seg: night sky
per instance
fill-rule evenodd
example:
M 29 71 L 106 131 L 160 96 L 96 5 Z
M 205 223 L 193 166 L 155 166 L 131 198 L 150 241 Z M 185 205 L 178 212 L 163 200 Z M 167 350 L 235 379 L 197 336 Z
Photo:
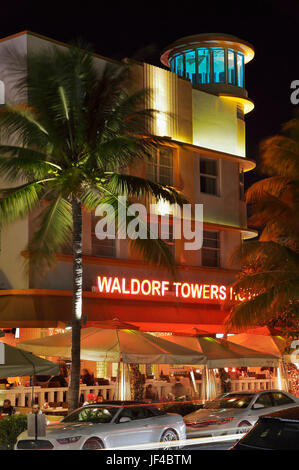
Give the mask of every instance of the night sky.
M 261 140 L 278 132 L 282 123 L 292 118 L 299 107 L 290 103 L 290 85 L 293 80 L 299 80 L 299 0 L 222 1 L 224 2 L 206 1 L 155 1 L 125 2 L 93 0 L 81 1 L 79 5 L 75 1 L 55 0 L 45 2 L 6 0 L 1 4 L 0 27 L 0 36 L 4 37 L 27 29 L 63 42 L 69 42 L 79 37 L 91 45 L 94 51 L 104 56 L 119 59 L 130 57 L 160 66 L 159 58 L 161 50 L 171 42 L 181 37 L 194 34 L 212 32 L 232 34 L 249 42 L 255 47 L 255 59 L 246 66 L 246 87 L 250 97 L 255 103 L 255 110 L 246 116 L 247 130 L 247 157 L 258 160 L 258 145 Z M 247 184 L 261 177 L 258 170 L 248 173 Z

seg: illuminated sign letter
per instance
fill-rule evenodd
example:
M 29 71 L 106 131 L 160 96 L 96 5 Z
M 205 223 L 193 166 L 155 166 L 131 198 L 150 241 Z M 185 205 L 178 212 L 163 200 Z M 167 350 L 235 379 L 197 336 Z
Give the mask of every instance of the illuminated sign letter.
M 107 277 L 100 278 L 102 277 L 98 276 L 98 284 L 99 292 L 101 293 L 106 292 L 104 293 L 109 293 L 111 288 L 112 278 L 107 279 Z
M 136 295 L 140 293 L 140 281 L 137 279 L 131 279 L 131 294 Z

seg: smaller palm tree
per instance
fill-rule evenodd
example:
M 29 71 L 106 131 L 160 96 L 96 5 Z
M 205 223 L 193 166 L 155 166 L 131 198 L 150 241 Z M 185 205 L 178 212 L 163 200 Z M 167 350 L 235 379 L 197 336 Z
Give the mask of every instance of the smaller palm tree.
M 240 258 L 243 266 L 242 274 L 233 286 L 235 292 L 251 294 L 251 299 L 234 306 L 227 320 L 227 328 L 245 328 L 249 326 L 269 323 L 273 319 L 280 320 L 291 328 L 298 331 L 299 310 L 298 306 L 299 284 L 299 235 L 298 203 L 299 199 L 299 119 L 295 119 L 283 126 L 283 134 L 269 138 L 261 144 L 262 168 L 270 177 L 255 183 L 247 192 L 246 197 L 247 201 L 252 207 L 253 214 L 249 220 L 249 224 L 259 228 L 261 232 L 258 241 L 250 241 L 242 245 L 234 257 Z
M 35 232 L 29 244 L 31 268 L 36 270 L 38 266 L 52 267 L 56 252 L 60 251 L 72 238 L 73 266 L 72 358 L 71 382 L 69 397 L 69 409 L 75 409 L 78 404 L 80 368 L 80 336 L 82 316 L 82 283 L 83 277 L 82 254 L 82 209 L 93 211 L 99 204 L 110 203 L 115 209 L 114 213 L 117 218 L 119 195 L 132 199 L 152 198 L 157 199 L 161 198 L 171 203 L 183 204 L 184 199 L 171 187 L 129 174 L 129 168 L 148 159 L 160 143 L 159 139 L 154 139 L 146 134 L 146 123 L 153 118 L 155 111 L 144 107 L 148 90 L 139 90 L 129 94 L 127 90 L 134 87 L 129 68 L 122 66 L 107 66 L 100 72 L 96 69 L 91 52 L 75 47 L 64 50 L 54 48 L 28 58 L 28 74 L 25 82 L 18 82 L 18 91 L 27 90 L 29 104 L 7 105 L 0 111 L 0 123 L 2 138 L 0 149 L 0 170 L 9 187 L 1 190 L 0 215 L 2 224 L 9 223 L 30 213 L 38 214 L 35 218 Z M 142 256 L 157 265 L 163 264 L 172 267 L 173 259 L 166 243 L 157 237 L 146 240 L 138 238 L 131 241 L 133 247 L 141 252 Z

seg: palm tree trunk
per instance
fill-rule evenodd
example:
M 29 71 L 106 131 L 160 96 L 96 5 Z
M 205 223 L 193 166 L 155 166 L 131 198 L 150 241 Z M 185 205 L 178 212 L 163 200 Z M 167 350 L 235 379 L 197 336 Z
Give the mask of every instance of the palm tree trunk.
M 72 202 L 73 228 L 73 290 L 72 313 L 72 338 L 71 361 L 71 374 L 68 405 L 69 411 L 72 411 L 78 407 L 79 401 L 80 379 L 80 354 L 82 305 L 82 287 L 83 279 L 82 256 L 82 214 L 80 202 L 74 199 Z

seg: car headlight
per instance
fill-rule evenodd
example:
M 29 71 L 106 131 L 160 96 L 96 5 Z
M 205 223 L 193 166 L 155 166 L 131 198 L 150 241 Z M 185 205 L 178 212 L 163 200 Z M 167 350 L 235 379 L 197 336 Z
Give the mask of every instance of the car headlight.
M 76 436 L 74 437 L 70 437 L 66 438 L 58 439 L 57 440 L 58 443 L 63 445 L 66 444 L 71 444 L 76 442 L 82 437 L 80 436 Z

